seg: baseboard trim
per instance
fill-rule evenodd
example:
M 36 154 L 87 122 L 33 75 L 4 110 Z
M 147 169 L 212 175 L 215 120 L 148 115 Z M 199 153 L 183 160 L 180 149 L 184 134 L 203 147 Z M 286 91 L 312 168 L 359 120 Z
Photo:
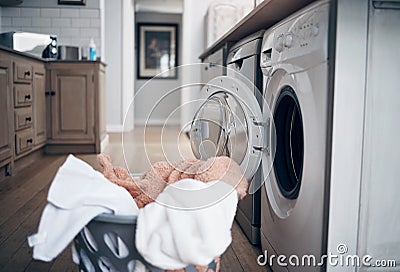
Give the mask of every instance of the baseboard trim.
M 138 119 L 136 120 L 135 121 L 135 126 L 146 126 L 144 125 L 151 126 L 162 126 L 167 123 L 165 119 L 151 119 L 147 120 L 143 119 Z M 180 120 L 168 120 L 167 126 L 180 126 Z
M 100 152 L 104 152 L 105 148 L 108 146 L 109 142 L 109 136 L 107 133 L 101 142 L 100 145 Z
M 123 132 L 123 125 L 107 125 L 106 127 L 106 131 L 112 133 L 119 133 Z
M 119 133 L 132 131 L 134 129 L 133 127 L 129 127 L 129 129 L 127 126 L 119 125 L 107 125 L 106 127 L 106 131 L 109 133 Z
M 53 155 L 56 154 L 96 154 L 96 148 L 94 144 L 52 144 L 50 145 L 46 145 L 44 151 L 45 149 L 45 154 Z

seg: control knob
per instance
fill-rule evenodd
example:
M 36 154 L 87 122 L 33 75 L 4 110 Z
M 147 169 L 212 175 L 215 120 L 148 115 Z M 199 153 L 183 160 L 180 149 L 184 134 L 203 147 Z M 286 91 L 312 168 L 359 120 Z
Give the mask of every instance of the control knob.
M 317 25 L 313 25 L 311 28 L 311 32 L 313 36 L 317 36 L 319 32 L 319 29 Z
M 293 44 L 293 38 L 294 38 L 292 33 L 289 33 L 285 35 L 284 42 L 284 46 L 288 48 L 290 48 Z
M 278 36 L 278 37 L 275 44 L 275 48 L 278 52 L 282 52 L 283 48 L 283 35 L 282 35 Z

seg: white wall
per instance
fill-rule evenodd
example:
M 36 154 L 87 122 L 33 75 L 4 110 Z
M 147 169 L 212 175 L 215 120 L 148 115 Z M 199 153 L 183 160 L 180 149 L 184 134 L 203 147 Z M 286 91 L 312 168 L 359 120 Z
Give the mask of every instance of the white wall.
M 164 13 L 182 14 L 183 10 L 183 0 L 136 0 L 135 3 L 135 11 L 138 12 L 151 12 Z
M 333 104 L 333 120 L 332 143 L 331 168 L 328 247 L 327 251 L 336 254 L 338 245 L 343 244 L 347 246 L 349 255 L 355 255 L 357 251 L 357 240 L 359 223 L 360 193 L 362 166 L 362 152 L 365 84 L 366 80 L 365 76 L 367 49 L 367 29 L 368 1 L 360 0 L 349 1 L 345 0 L 339 0 L 337 11 L 337 41 L 335 51 L 335 71 L 334 88 L 335 92 Z M 326 271 L 356 271 L 356 267 L 328 266 Z
M 129 105 L 133 98 L 134 90 L 134 17 L 134 5 L 132 0 L 116 0 L 112 1 L 104 1 L 105 7 L 104 11 L 105 17 L 105 27 L 104 31 L 105 39 L 105 52 L 107 67 L 106 79 L 107 99 L 106 103 L 107 115 L 107 131 L 112 132 L 119 132 L 123 130 L 124 119 L 128 109 Z M 131 110 L 132 115 L 128 116 L 125 129 L 129 130 L 133 129 L 133 114 Z
M 107 131 L 122 130 L 122 114 L 121 110 L 122 106 L 121 92 L 122 88 L 122 80 L 121 76 L 122 72 L 122 56 L 121 52 L 122 48 L 122 28 L 121 30 L 122 22 L 122 1 L 105 1 L 105 57 L 105 62 L 107 62 L 106 85 L 106 115 Z
M 182 55 L 182 60 L 181 64 L 191 64 L 201 62 L 198 58 L 204 50 L 204 17 L 207 11 L 207 9 L 211 0 L 198 1 L 188 0 L 184 0 L 184 9 L 182 23 L 183 40 L 185 44 L 181 45 L 183 50 Z M 185 70 L 182 75 L 182 84 L 201 82 L 201 73 L 200 66 L 191 70 Z M 193 107 L 181 107 L 181 129 L 188 123 L 191 122 L 196 109 Z M 181 104 L 197 99 L 199 93 L 192 89 L 187 89 L 181 93 Z M 185 129 L 187 132 L 188 128 L 186 125 Z
M 54 34 L 58 36 L 58 45 L 69 45 L 88 46 L 90 37 L 93 37 L 96 44 L 99 56 L 103 55 L 101 43 L 101 21 L 100 0 L 93 0 L 87 1 L 87 6 L 65 5 L 58 5 L 56 0 L 30 0 L 24 1 L 21 5 L 10 7 L 2 7 L 0 32 L 17 31 L 23 31 L 39 33 Z
M 135 77 L 135 125 L 162 125 L 169 116 L 168 124 L 176 125 L 180 125 L 180 113 L 171 115 L 180 105 L 180 96 L 179 92 L 175 92 L 167 96 L 158 106 L 155 111 L 150 114 L 151 111 L 156 104 L 163 96 L 181 85 L 181 76 L 178 72 L 178 79 L 156 79 L 151 81 L 144 90 L 139 92 L 144 84 L 148 83 L 148 80 L 138 80 L 136 72 Z M 148 12 L 142 13 L 136 13 L 136 23 L 174 23 L 178 24 L 178 65 L 180 65 L 182 57 L 182 48 L 186 47 L 186 41 L 183 45 L 181 25 L 182 15 L 180 14 L 171 14 Z M 136 44 L 136 50 L 138 50 L 138 46 Z

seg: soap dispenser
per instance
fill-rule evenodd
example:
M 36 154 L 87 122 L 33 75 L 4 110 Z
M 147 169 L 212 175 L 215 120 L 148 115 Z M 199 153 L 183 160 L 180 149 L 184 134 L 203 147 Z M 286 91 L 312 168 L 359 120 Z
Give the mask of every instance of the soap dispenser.
M 96 46 L 94 42 L 93 38 L 90 38 L 89 47 L 89 60 L 95 61 L 97 58 L 96 50 Z

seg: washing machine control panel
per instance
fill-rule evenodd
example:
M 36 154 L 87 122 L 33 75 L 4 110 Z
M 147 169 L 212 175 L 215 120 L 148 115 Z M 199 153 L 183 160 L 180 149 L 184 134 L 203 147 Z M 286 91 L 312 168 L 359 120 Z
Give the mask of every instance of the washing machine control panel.
M 290 17 L 273 27 L 265 31 L 262 44 L 260 65 L 265 76 L 275 71 L 275 64 L 288 64 L 299 71 L 313 67 L 327 60 L 328 58 L 328 31 L 330 11 L 330 3 L 326 2 L 312 10 L 306 10 L 301 14 L 296 17 Z
M 274 38 L 274 48 L 277 53 L 289 55 L 303 54 L 310 52 L 327 45 L 329 12 L 328 7 L 323 7 L 311 13 L 306 13 L 294 20 L 292 20 L 282 24 L 276 28 Z

